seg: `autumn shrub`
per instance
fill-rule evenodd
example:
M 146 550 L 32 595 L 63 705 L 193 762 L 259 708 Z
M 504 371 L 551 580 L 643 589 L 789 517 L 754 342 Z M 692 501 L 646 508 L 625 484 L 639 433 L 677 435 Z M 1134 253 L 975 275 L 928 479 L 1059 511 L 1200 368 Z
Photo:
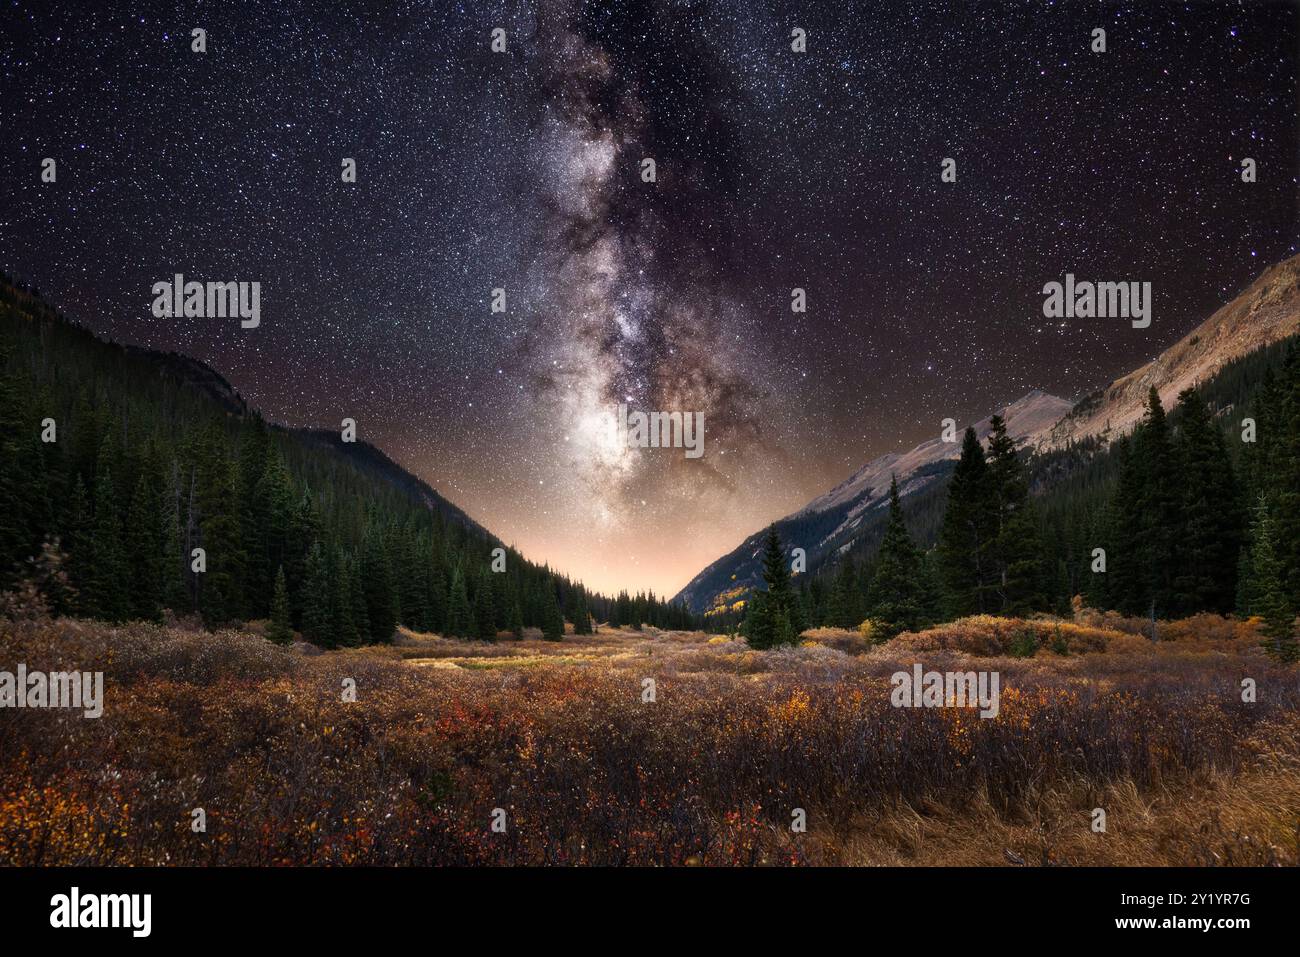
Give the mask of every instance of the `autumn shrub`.
M 1120 632 L 1049 618 L 1025 619 L 978 615 L 959 619 L 918 633 L 905 632 L 892 641 L 913 652 L 947 649 L 978 656 L 1011 655 L 1018 657 L 1030 657 L 1045 647 L 1059 654 L 1079 654 L 1105 650 L 1110 640 L 1120 636 Z
M 1013 821 L 1053 791 L 1127 783 L 1143 792 L 1255 766 L 1264 741 L 1293 755 L 1300 745 L 1277 730 L 1294 726 L 1300 693 L 1295 671 L 1258 658 L 1225 668 L 1217 657 L 1080 655 L 985 659 L 1003 676 L 1000 714 L 986 721 L 967 708 L 901 709 L 889 705 L 890 675 L 923 655 L 927 667 L 971 666 L 956 646 L 923 648 L 907 636 L 855 656 L 821 644 L 761 653 L 698 637 L 625 638 L 627 653 L 585 664 L 490 669 L 422 668 L 374 654 L 331 653 L 309 658 L 235 631 L 206 636 L 149 626 L 114 627 L 62 621 L 13 623 L 0 629 L 0 669 L 74 667 L 106 671 L 104 715 L 96 720 L 57 710 L 0 710 L 0 862 L 11 864 L 372 864 L 377 865 L 838 863 L 837 841 L 797 841 L 788 830 L 792 808 L 805 808 L 813 831 L 842 836 L 886 806 L 940 807 L 957 816 L 976 802 Z M 959 631 L 1000 649 L 991 625 L 966 622 Z M 1261 691 L 1255 703 L 1243 702 L 1239 682 L 1246 667 Z M 206 814 L 206 832 L 190 828 L 196 807 Z M 504 834 L 490 829 L 497 808 L 506 813 Z M 646 676 L 656 678 L 654 701 L 643 699 Z
M 862 654 L 870 650 L 872 644 L 870 628 L 855 630 L 824 627 L 805 631 L 802 636 L 804 641 L 831 648 L 849 654 Z

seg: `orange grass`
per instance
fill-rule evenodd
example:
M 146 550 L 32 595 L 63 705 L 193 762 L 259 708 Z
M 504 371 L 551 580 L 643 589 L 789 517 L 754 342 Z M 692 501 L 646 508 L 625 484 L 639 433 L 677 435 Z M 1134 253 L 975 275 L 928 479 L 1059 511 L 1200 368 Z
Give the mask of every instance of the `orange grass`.
M 0 709 L 0 862 L 11 864 L 732 864 L 1279 863 L 1296 861 L 1300 686 L 1296 669 L 1270 664 L 1247 636 L 1190 637 L 1156 645 L 1118 630 L 1090 655 L 970 658 L 952 636 L 1015 629 L 966 619 L 938 635 L 906 636 L 880 647 L 825 633 L 801 647 L 763 653 L 701 634 L 608 631 L 586 640 L 467 643 L 409 634 L 398 648 L 306 656 L 239 632 L 203 634 L 162 627 L 63 621 L 0 624 L 0 668 L 103 670 L 105 715 L 92 721 L 75 712 Z M 888 676 L 915 660 L 937 670 L 995 669 L 1002 675 L 1001 713 L 990 721 L 959 709 L 893 709 Z M 1108 833 L 1092 834 L 1089 814 L 1098 805 L 1108 810 Z M 794 808 L 807 811 L 808 834 L 788 830 Z M 1258 703 L 1241 702 L 1243 677 L 1256 680 Z M 191 809 L 206 810 L 207 833 L 191 831 Z M 1095 626 L 1078 625 L 1078 647 L 1093 647 Z M 344 678 L 356 680 L 358 701 L 340 701 Z M 504 835 L 489 828 L 497 807 L 508 814 Z M 642 702 L 645 677 L 656 679 L 655 702 Z M 493 667 L 475 667 L 476 651 L 494 654 Z

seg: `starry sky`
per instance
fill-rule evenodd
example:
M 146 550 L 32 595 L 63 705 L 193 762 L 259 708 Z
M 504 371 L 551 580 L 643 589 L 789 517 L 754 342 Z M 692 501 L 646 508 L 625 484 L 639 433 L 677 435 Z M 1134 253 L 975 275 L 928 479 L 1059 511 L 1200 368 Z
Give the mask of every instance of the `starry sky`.
M 621 2 L 77 3 L 4 1 L 0 9 L 0 265 L 87 327 L 116 340 L 187 353 L 212 364 L 273 421 L 336 428 L 346 415 L 375 443 L 506 541 L 601 590 L 650 588 L 668 595 L 757 528 L 802 506 L 875 456 L 932 438 L 944 416 L 972 422 L 1036 387 L 1070 399 L 1107 383 L 1170 345 L 1269 265 L 1297 252 L 1297 7 L 1293 4 L 1136 2 Z M 1150 329 L 1115 319 L 1044 320 L 1042 286 L 1069 271 L 1081 279 L 1151 281 L 1155 301 Z M 261 326 L 242 330 L 237 320 L 153 317 L 151 285 L 180 272 L 190 279 L 261 282 Z M 702 411 L 705 455 L 623 447 L 610 426 L 620 401 L 635 410 Z M 1243 156 L 1257 160 L 1258 182 L 1240 182 Z M 57 159 L 57 183 L 40 182 L 40 161 Z M 356 158 L 357 182 L 341 182 L 342 158 Z M 191 51 L 192 28 L 207 30 L 207 53 Z M 957 160 L 957 182 L 940 182 L 944 157 Z M 1093 28 L 1106 29 L 1106 53 L 1090 52 Z M 791 312 L 793 287 L 806 289 L 807 312 Z M 806 53 L 791 50 L 793 29 L 806 30 Z M 642 159 L 655 159 L 656 182 L 643 182 Z M 491 311 L 494 288 L 505 289 L 505 312 Z M 490 49 L 496 27 L 505 30 L 505 52 Z

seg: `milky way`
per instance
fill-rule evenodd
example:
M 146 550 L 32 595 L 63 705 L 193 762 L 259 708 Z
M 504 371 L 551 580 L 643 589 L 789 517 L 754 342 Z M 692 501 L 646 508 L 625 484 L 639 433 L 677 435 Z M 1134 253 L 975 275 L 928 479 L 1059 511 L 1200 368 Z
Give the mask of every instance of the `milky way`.
M 525 303 L 531 322 L 529 345 L 537 388 L 529 392 L 544 405 L 543 421 L 567 423 L 561 473 L 569 476 L 566 511 L 595 521 L 594 533 L 626 535 L 633 516 L 680 521 L 679 507 L 724 509 L 742 504 L 737 480 L 769 446 L 763 439 L 763 394 L 753 383 L 750 337 L 741 335 L 746 306 L 729 283 L 725 239 L 717 234 L 733 209 L 734 167 L 745 160 L 738 150 L 691 142 L 713 136 L 725 141 L 727 125 L 711 114 L 722 95 L 722 80 L 712 74 L 708 52 L 677 16 L 652 11 L 649 21 L 595 22 L 584 20 L 576 3 L 546 7 L 534 37 L 540 90 L 536 128 L 543 164 L 536 194 L 546 208 Z M 613 428 L 620 403 L 632 409 L 704 413 L 709 455 L 701 462 L 687 462 L 679 452 L 630 450 Z M 643 99 L 652 74 L 654 81 L 675 86 L 682 101 L 696 105 L 664 121 Z M 653 74 L 646 62 L 663 46 L 675 51 L 671 62 Z M 635 35 L 648 29 L 654 42 L 637 48 Z M 653 182 L 641 174 L 647 158 L 656 164 Z
M 0 267 L 38 287 L 70 317 L 118 340 L 185 352 L 210 363 L 274 420 L 335 428 L 343 418 L 506 540 L 599 588 L 674 590 L 749 533 L 832 487 L 868 459 L 930 439 L 944 416 L 970 422 L 1034 388 L 1074 397 L 1134 368 L 1173 342 L 1270 264 L 1297 252 L 1296 9 L 1280 4 L 821 2 L 436 3 L 291 5 L 256 1 L 206 9 L 168 2 L 120 4 L 6 3 L 0 21 Z M 179 272 L 195 279 L 261 281 L 261 326 L 150 315 L 151 284 Z M 1066 275 L 1153 283 L 1151 328 L 1096 319 L 1046 320 L 1040 289 Z M 705 414 L 705 455 L 623 447 L 608 428 L 617 406 Z M 40 160 L 58 158 L 58 183 L 40 183 Z M 357 159 L 357 182 L 340 182 L 341 158 Z M 1244 156 L 1258 161 L 1258 182 L 1240 182 Z M 207 53 L 191 52 L 190 30 L 207 29 Z M 942 158 L 957 160 L 957 182 L 940 182 Z M 790 311 L 794 287 L 807 290 L 807 313 Z M 1089 50 L 1094 28 L 1107 30 L 1107 52 Z M 806 31 L 807 53 L 790 49 L 794 28 Z M 641 180 L 645 158 L 656 161 L 656 182 Z M 496 288 L 505 289 L 507 310 L 491 311 Z M 490 48 L 496 27 L 505 30 L 505 52 Z

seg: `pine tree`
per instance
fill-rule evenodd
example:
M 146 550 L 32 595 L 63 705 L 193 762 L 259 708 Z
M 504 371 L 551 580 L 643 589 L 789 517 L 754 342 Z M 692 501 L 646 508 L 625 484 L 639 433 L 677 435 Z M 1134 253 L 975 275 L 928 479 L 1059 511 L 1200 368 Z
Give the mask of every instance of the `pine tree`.
M 369 636 L 359 628 L 356 613 L 357 607 L 366 608 L 365 594 L 358 596 L 353 592 L 356 581 L 352 567 L 356 562 L 337 545 L 330 568 L 332 581 L 331 612 L 337 644 L 344 647 L 358 647 L 367 643 Z
M 552 582 L 546 589 L 546 601 L 544 617 L 542 628 L 544 639 L 550 641 L 561 641 L 564 634 L 564 618 L 556 596 L 554 584 Z
M 264 420 L 255 413 L 241 433 L 236 471 L 236 494 L 238 502 L 239 539 L 244 552 L 244 563 L 246 611 L 250 617 L 259 618 L 267 614 L 272 598 L 275 565 L 271 564 L 270 548 L 273 537 L 268 489 L 263 480 L 270 456 L 270 439 Z
M 1157 615 L 1178 611 L 1174 580 L 1179 564 L 1179 547 L 1184 524 L 1179 495 L 1179 470 L 1166 416 L 1157 391 L 1153 386 L 1149 391 L 1147 411 L 1140 431 L 1135 438 L 1134 455 L 1142 477 L 1139 491 L 1140 515 L 1138 553 L 1140 562 L 1139 578 L 1144 590 L 1142 606 L 1132 609 L 1135 613 L 1149 613 L 1153 607 Z
M 383 540 L 377 527 L 372 526 L 366 536 L 362 561 L 362 575 L 371 640 L 379 642 L 390 642 L 394 633 L 398 618 L 397 602 L 390 567 Z
M 373 641 L 368 614 L 368 608 L 362 580 L 361 562 L 354 556 L 350 556 L 347 563 L 348 584 L 348 592 L 351 602 L 351 626 L 358 645 L 366 645 Z
M 124 555 L 122 525 L 117 509 L 116 493 L 110 472 L 106 469 L 101 471 L 96 482 L 93 524 L 91 528 L 86 578 L 83 590 L 83 609 L 88 616 L 115 622 L 124 621 L 129 610 L 127 599 L 128 573 Z
M 510 579 L 506 573 L 490 572 L 489 577 L 491 584 L 491 593 L 493 610 L 494 630 L 499 631 L 509 628 L 510 605 Z
M 446 629 L 445 634 L 449 637 L 470 637 L 473 633 L 473 618 L 467 589 L 462 571 L 458 566 L 454 571 L 450 588 Z
M 1120 441 L 1117 447 L 1119 474 L 1115 494 L 1108 508 L 1108 524 L 1105 548 L 1107 562 L 1104 576 L 1107 592 L 1114 607 L 1127 614 L 1143 614 L 1147 598 L 1141 541 L 1143 497 L 1142 486 L 1144 481 L 1135 436 Z
M 283 566 L 279 566 L 276 574 L 270 613 L 270 619 L 266 634 L 267 638 L 274 643 L 286 645 L 293 641 L 293 633 L 290 623 L 290 610 L 286 578 Z
M 1249 414 L 1255 423 L 1255 441 L 1242 443 L 1240 466 L 1244 501 L 1254 503 L 1259 495 L 1271 493 L 1270 454 L 1272 448 L 1271 437 L 1280 434 L 1280 408 L 1281 402 L 1280 387 L 1271 364 L 1265 368 L 1253 398 Z
M 1271 656 L 1283 661 L 1297 661 L 1297 640 L 1295 634 L 1295 608 L 1288 603 L 1282 575 L 1282 566 L 1277 556 L 1274 523 L 1265 497 L 1261 494 L 1255 507 L 1248 552 L 1242 563 L 1246 576 L 1242 612 L 1263 618 L 1266 637 L 1264 646 Z
M 304 575 L 302 629 L 305 639 L 324 647 L 332 647 L 335 643 L 334 627 L 330 614 L 330 588 L 328 563 L 323 544 L 315 541 L 309 551 Z
M 926 624 L 925 609 L 930 600 L 926 594 L 922 558 L 904 523 L 896 479 L 891 478 L 888 524 L 876 560 L 874 576 L 869 591 L 871 617 L 881 639 L 891 638 L 905 630 L 918 630 Z
M 290 559 L 288 545 L 294 518 L 293 491 L 286 468 L 278 452 L 268 447 L 264 455 L 265 465 L 262 473 L 254 485 L 253 498 L 257 529 L 254 540 L 259 565 L 256 574 L 250 569 L 246 577 L 248 587 L 247 599 L 253 614 L 258 614 L 271 602 L 273 587 L 270 579 L 270 570 L 285 565 Z
M 475 591 L 473 606 L 474 628 L 474 636 L 481 640 L 491 641 L 496 639 L 495 610 L 490 577 L 492 573 L 485 571 L 480 574 Z
M 998 414 L 991 418 L 988 459 L 988 474 L 996 506 L 992 543 L 991 592 L 995 597 L 996 607 L 1002 614 L 1018 615 L 1042 608 L 1045 604 L 1041 586 L 1041 543 L 1038 537 L 1038 524 L 1030 505 L 1027 479 L 1015 441 L 1007 434 L 1005 422 Z
M 82 476 L 77 474 L 69 507 L 69 518 L 64 539 L 69 552 L 68 573 L 71 584 L 77 593 L 72 606 L 78 614 L 90 615 L 91 611 L 87 603 L 85 592 L 91 576 L 90 542 L 92 534 L 93 512 Z
M 780 644 L 795 643 L 805 628 L 801 607 L 792 588 L 790 572 L 787 566 L 785 552 L 774 525 L 769 527 L 764 547 L 762 576 L 766 587 L 763 592 L 751 592 L 745 620 L 744 633 L 747 641 L 754 648 L 765 649 Z
M 292 616 L 295 622 L 301 623 L 305 612 L 304 601 L 304 585 L 307 559 L 311 548 L 320 536 L 320 522 L 310 490 L 304 488 L 291 512 L 284 551 L 284 564 L 290 595 Z
M 574 624 L 574 633 L 580 635 L 587 635 L 592 634 L 591 615 L 585 594 L 578 590 L 575 602 L 575 610 L 572 617 Z
M 445 567 L 440 557 L 435 555 L 431 560 L 427 578 L 428 601 L 427 602 L 428 616 L 424 631 L 435 633 L 444 633 L 446 628 L 448 609 L 449 583 Z
M 1174 612 L 1183 615 L 1209 610 L 1224 614 L 1231 610 L 1236 590 L 1237 561 L 1242 541 L 1242 519 L 1239 490 L 1222 432 L 1213 424 L 1208 407 L 1196 391 L 1189 388 L 1179 395 L 1180 428 L 1177 442 L 1182 494 L 1182 518 L 1184 523 L 1178 534 L 1179 571 L 1175 581 Z
M 178 472 L 173 466 L 173 481 L 162 491 L 160 506 L 164 519 L 164 553 L 161 567 L 163 587 L 163 605 L 177 614 L 185 614 L 193 611 L 193 604 L 186 583 L 186 570 L 188 566 L 180 522 Z
M 165 545 L 158 506 L 159 490 L 150 486 L 149 476 L 142 473 L 137 481 L 129 509 L 125 535 L 126 558 L 130 570 L 129 617 L 147 621 L 161 621 L 161 607 L 164 575 L 163 568 Z
M 18 564 L 30 554 L 31 537 L 29 525 L 27 484 L 31 478 L 25 472 L 20 452 L 25 444 L 24 432 L 29 427 L 15 376 L 7 371 L 10 349 L 7 342 L 0 341 L 0 590 L 14 581 Z
M 849 629 L 858 627 L 865 617 L 865 609 L 863 605 L 863 597 L 859 590 L 856 567 L 852 559 L 845 559 L 839 566 L 831 593 L 827 617 L 828 624 L 833 627 Z
M 206 572 L 199 576 L 199 607 L 208 626 L 224 625 L 242 613 L 242 586 L 245 558 L 240 542 L 240 525 L 235 464 L 230 460 L 225 435 L 214 425 L 207 434 L 199 467 L 197 498 L 201 544 L 206 554 Z
M 939 540 L 938 561 L 943 584 L 947 616 L 954 618 L 985 612 L 991 586 L 988 568 L 992 562 L 996 533 L 997 499 L 982 446 L 973 427 L 965 431 L 961 455 L 948 488 L 948 498 Z

